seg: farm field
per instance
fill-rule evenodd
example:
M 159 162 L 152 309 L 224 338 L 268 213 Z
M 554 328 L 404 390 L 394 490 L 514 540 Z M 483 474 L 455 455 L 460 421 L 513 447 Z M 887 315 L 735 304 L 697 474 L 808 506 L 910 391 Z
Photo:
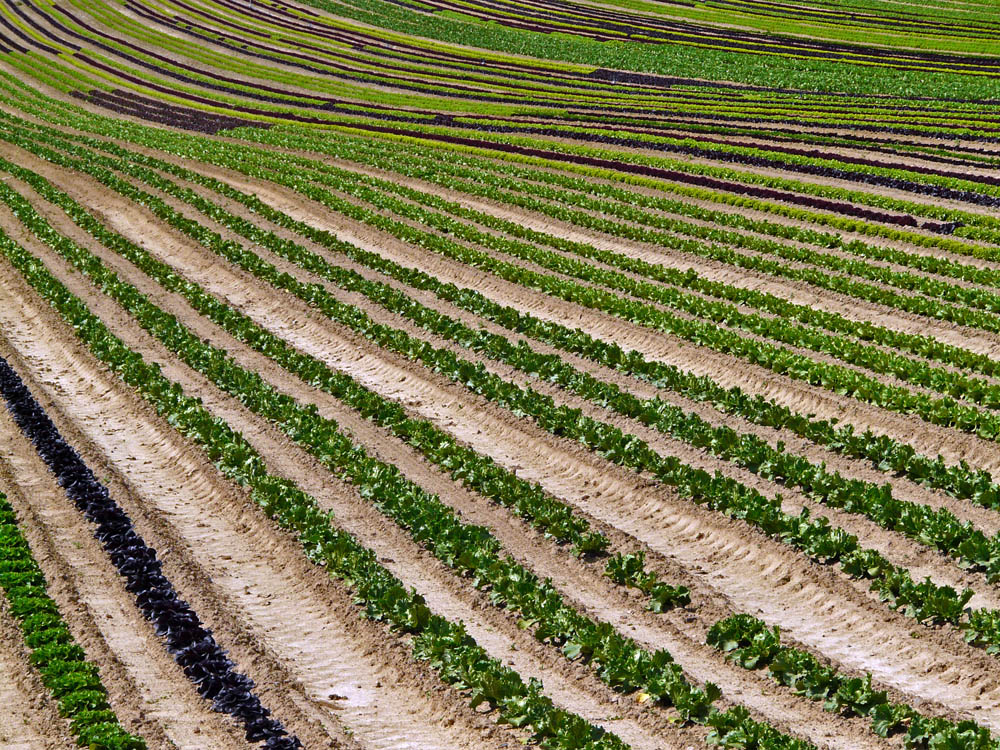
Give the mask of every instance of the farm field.
M 1000 14 L 988 0 L 237 0 L 0 0 L 0 396 L 0 750 L 296 750 L 498 750 L 526 745 L 561 750 L 991 750 L 1000 748 Z

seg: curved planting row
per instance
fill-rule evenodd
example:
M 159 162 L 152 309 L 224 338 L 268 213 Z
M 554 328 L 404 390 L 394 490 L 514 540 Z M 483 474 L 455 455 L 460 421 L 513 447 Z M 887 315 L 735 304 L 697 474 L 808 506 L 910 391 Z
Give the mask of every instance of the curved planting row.
M 88 661 L 83 650 L 76 642 L 66 625 L 55 602 L 47 595 L 45 578 L 20 530 L 14 510 L 4 495 L 0 493 L 0 584 L 7 601 L 7 608 L 19 624 L 32 666 L 39 671 L 42 682 L 59 705 L 59 713 L 71 722 L 71 730 L 78 744 L 98 750 L 146 750 L 145 740 L 124 730 L 110 704 L 97 667 Z M 6 362 L 0 358 L 0 388 L 10 382 L 10 369 Z
M 232 715 L 243 723 L 248 741 L 261 742 L 270 750 L 291 750 L 302 746 L 296 737 L 290 736 L 279 721 L 273 718 L 255 694 L 252 680 L 238 671 L 186 601 L 180 599 L 172 584 L 163 573 L 156 552 L 136 533 L 128 516 L 117 504 L 73 448 L 63 439 L 58 430 L 6 360 L 0 358 L 0 390 L 13 417 L 70 498 L 95 526 L 94 534 L 126 581 L 126 587 L 136 598 L 136 604 L 166 642 L 167 648 L 203 697 L 212 701 L 215 710 Z
M 879 736 L 886 737 L 902 733 L 904 747 L 908 749 L 965 748 L 972 750 L 994 750 L 1000 746 L 1000 740 L 993 738 L 987 730 L 968 720 L 956 722 L 942 717 L 927 717 L 908 704 L 892 702 L 885 691 L 873 688 L 871 673 L 861 677 L 848 677 L 832 667 L 825 665 L 809 652 L 781 644 L 779 627 L 770 628 L 760 619 L 747 615 L 736 615 L 713 625 L 708 634 L 708 642 L 735 663 L 749 670 L 766 669 L 773 679 L 798 694 L 814 701 L 822 701 L 825 710 L 849 716 L 854 715 L 870 719 L 872 731 Z

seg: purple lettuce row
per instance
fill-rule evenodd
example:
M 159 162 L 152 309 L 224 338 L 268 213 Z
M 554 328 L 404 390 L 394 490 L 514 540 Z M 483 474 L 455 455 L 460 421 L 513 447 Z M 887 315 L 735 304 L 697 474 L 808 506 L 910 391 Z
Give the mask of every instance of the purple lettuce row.
M 64 440 L 53 423 L 6 360 L 0 357 L 0 390 L 15 421 L 34 446 L 67 495 L 95 526 L 94 536 L 103 546 L 117 570 L 125 578 L 127 590 L 135 595 L 137 604 L 146 619 L 154 624 L 157 634 L 166 640 L 167 648 L 203 697 L 212 701 L 214 710 L 231 715 L 242 722 L 248 741 L 263 742 L 265 750 L 298 750 L 303 746 L 270 713 L 253 692 L 255 685 L 249 677 L 239 672 L 188 603 L 179 597 L 173 586 L 163 573 L 155 550 L 148 546 L 135 530 L 129 516 L 120 508 L 73 447 Z
M 134 116 L 147 121 L 176 127 L 195 132 L 211 134 L 234 128 L 268 127 L 263 123 L 204 112 L 134 95 L 124 90 L 116 90 L 109 92 L 95 90 L 86 94 L 79 91 L 71 91 L 70 95 L 81 100 L 98 105 L 116 114 Z

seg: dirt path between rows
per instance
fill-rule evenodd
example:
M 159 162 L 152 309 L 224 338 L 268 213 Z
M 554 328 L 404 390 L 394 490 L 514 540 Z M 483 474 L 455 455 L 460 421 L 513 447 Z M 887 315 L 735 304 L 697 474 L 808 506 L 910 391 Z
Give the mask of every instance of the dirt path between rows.
M 164 642 L 156 636 L 153 626 L 145 620 L 101 546 L 93 536 L 92 527 L 77 510 L 5 409 L 0 410 L 0 437 L 5 447 L 3 458 L 4 472 L 17 487 L 11 499 L 32 521 L 27 534 L 50 583 L 50 591 L 86 649 L 105 670 L 103 675 L 121 719 L 140 720 L 139 733 L 150 736 L 151 747 L 197 750 L 208 743 L 212 748 L 248 750 L 252 746 L 232 718 L 211 711 L 211 704 L 200 697 L 194 686 L 166 651 Z
M 179 567 L 195 559 L 211 582 L 228 599 L 221 604 L 231 608 L 296 681 L 296 685 L 274 684 L 257 676 L 265 704 L 273 704 L 276 691 L 299 692 L 313 719 L 318 713 L 334 738 L 342 721 L 364 747 L 396 749 L 454 747 L 497 748 L 488 725 L 449 695 L 435 696 L 437 682 L 413 673 L 412 663 L 401 654 L 402 647 L 376 626 L 361 622 L 347 592 L 326 580 L 320 571 L 308 563 L 292 541 L 279 534 L 217 475 L 216 471 L 114 379 L 80 353 L 61 326 L 47 319 L 52 315 L 34 300 L 5 263 L 0 278 L 6 296 L 0 314 L 6 336 L 22 357 L 31 376 L 42 374 L 49 392 L 72 417 L 72 424 L 124 475 L 149 514 L 163 518 L 174 531 Z M 107 420 L 108 412 L 121 415 L 114 423 Z M 129 508 L 138 522 L 142 516 Z
M 403 385 L 398 387 L 404 387 L 411 388 L 412 386 L 406 384 L 409 377 L 402 379 L 395 377 L 388 377 L 384 371 L 382 372 L 376 372 L 370 377 L 379 382 L 402 383 Z M 532 460 L 536 467 L 544 465 L 548 465 L 550 466 L 554 464 L 558 471 L 561 473 L 565 471 L 564 465 L 562 461 L 552 459 L 551 453 L 547 453 L 547 463 L 541 463 L 539 458 L 533 455 L 531 456 Z M 242 299 L 238 303 L 241 307 L 250 304 L 242 298 L 253 295 L 250 294 L 251 290 L 243 288 L 238 296 Z M 473 422 L 481 426 L 486 423 L 480 415 L 469 415 L 469 421 Z M 503 445 L 518 444 L 518 440 L 513 440 L 508 437 L 499 440 L 499 444 Z M 277 316 L 277 319 L 280 319 L 280 313 L 275 309 L 276 305 L 272 305 L 270 310 L 268 312 L 268 316 Z M 925 697 L 932 698 L 936 698 L 938 694 L 927 694 L 926 688 L 929 686 L 924 685 L 925 690 L 916 690 L 917 694 L 924 693 Z M 330 342 L 328 336 L 321 339 L 324 343 L 322 348 L 325 350 L 329 350 Z M 946 694 L 950 695 L 955 692 L 953 688 L 947 688 L 944 692 L 940 692 L 941 696 Z M 497 434 L 484 437 L 483 439 L 488 441 L 497 439 Z M 689 525 L 690 519 L 683 519 L 680 523 L 686 526 Z M 576 483 L 576 486 L 569 491 L 571 496 L 575 490 L 579 489 L 579 483 Z M 295 328 L 300 329 L 306 324 L 301 320 L 299 325 L 295 326 Z M 605 479 L 608 472 L 605 468 L 601 473 Z M 764 564 L 772 567 L 775 560 L 772 560 Z M 408 396 L 411 402 L 414 398 L 414 395 L 411 391 Z M 762 575 L 759 580 L 766 581 L 768 576 Z M 501 461 L 505 463 L 511 460 L 508 456 Z M 612 487 L 608 495 L 612 495 L 616 494 Z M 418 399 L 422 402 L 417 406 L 423 406 L 427 408 L 425 404 L 422 403 L 424 399 Z M 454 412 L 450 412 L 448 418 L 454 418 Z M 862 616 L 866 619 L 870 617 L 870 613 Z M 595 480 L 601 482 L 602 477 L 596 477 Z M 178 248 L 174 247 L 171 251 L 177 252 Z M 447 408 L 447 402 L 441 405 L 445 408 Z M 288 335 L 289 331 L 283 331 L 284 335 Z M 588 474 L 589 467 L 583 472 Z M 687 564 L 692 565 L 691 560 L 689 559 Z M 745 576 L 745 571 L 743 571 L 740 576 Z M 462 434 L 464 438 L 468 439 L 468 436 Z M 463 419 L 462 421 L 467 425 L 469 424 Z M 618 504 L 610 503 L 614 505 L 618 508 Z M 662 549 L 662 543 L 658 546 Z M 827 594 L 825 598 L 829 598 L 829 594 Z M 949 681 L 953 678 L 945 678 Z M 476 447 L 482 449 L 478 444 Z M 551 483 L 551 476 L 548 481 Z M 831 615 L 833 614 L 828 612 L 827 615 Z M 801 561 L 797 564 L 801 566 Z M 839 584 L 843 589 L 843 584 Z M 810 603 L 805 603 L 811 607 Z M 716 555 L 717 558 L 722 555 Z M 607 482 L 603 482 L 603 484 L 607 484 Z M 716 519 L 713 523 L 717 523 Z M 723 542 L 723 546 L 727 543 Z M 809 577 L 807 573 L 805 577 Z M 836 630 L 836 626 L 834 626 L 834 630 Z M 779 562 L 779 567 L 782 565 Z M 595 515 L 601 515 L 596 513 L 595 513 Z M 441 403 L 440 401 L 435 403 Z M 626 504 L 624 507 L 628 507 Z M 783 554 L 787 555 L 787 552 Z M 694 567 L 697 567 L 695 563 Z M 815 640 L 815 636 L 814 638 L 811 640 Z
M 0 705 L 4 706 L 0 714 L 0 745 L 6 750 L 65 750 L 74 746 L 76 742 L 70 737 L 68 723 L 58 715 L 58 706 L 28 660 L 28 652 L 21 629 L 10 612 L 7 600 L 4 596 L 0 602 Z M 8 485 L 4 479 L 0 484 L 0 490 L 5 490 Z

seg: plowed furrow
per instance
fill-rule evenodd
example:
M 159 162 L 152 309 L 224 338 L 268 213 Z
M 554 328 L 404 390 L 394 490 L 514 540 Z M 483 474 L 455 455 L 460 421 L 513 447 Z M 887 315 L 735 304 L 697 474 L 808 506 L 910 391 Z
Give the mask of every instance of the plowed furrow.
M 378 646 L 386 640 L 385 632 L 360 622 L 348 594 L 325 580 L 288 541 L 263 523 L 203 459 L 110 376 L 79 352 L 58 324 L 51 322 L 5 265 L 0 283 L 14 306 L 0 309 L 4 332 L 35 378 L 41 376 L 66 410 L 78 430 L 128 476 L 131 486 L 151 510 L 167 520 L 219 589 L 293 678 L 315 713 L 326 714 L 331 725 L 346 724 L 363 746 L 377 748 L 497 747 L 481 720 L 457 706 L 452 698 L 425 697 L 429 684 L 414 676 L 398 645 Z M 109 423 L 105 416 L 110 412 L 121 415 L 119 422 Z
M 456 413 L 440 411 L 449 409 L 450 401 L 438 399 L 433 400 L 434 406 L 428 408 L 422 394 L 416 395 L 412 391 L 394 395 L 412 406 L 425 406 L 427 416 L 437 419 L 451 431 L 459 435 L 488 455 L 494 455 L 501 463 L 510 464 L 523 460 L 527 455 L 536 464 L 531 471 L 541 471 L 543 465 L 547 470 L 566 471 L 565 467 L 570 464 L 569 460 L 564 461 L 552 453 L 550 446 L 546 446 L 545 450 L 523 447 L 529 444 L 526 437 L 520 435 L 514 439 L 509 433 L 498 432 L 484 435 L 481 440 L 485 444 L 481 445 L 471 435 L 482 427 L 490 427 L 488 419 L 485 415 L 463 413 L 461 417 L 457 417 Z M 963 692 L 950 683 L 957 681 L 959 677 L 958 670 L 953 670 L 941 676 L 947 685 L 944 689 L 934 680 L 928 680 L 926 675 L 922 675 L 920 666 L 911 663 L 906 671 L 913 675 L 905 674 L 903 680 L 908 690 L 926 698 L 937 700 L 945 696 L 949 697 L 948 705 L 961 706 L 960 710 L 967 710 L 975 701 L 956 699 L 956 695 Z M 372 387 L 377 387 L 376 383 L 390 383 L 399 388 L 411 388 L 410 381 L 416 382 L 416 376 L 408 373 L 404 376 L 393 376 L 380 366 L 377 371 L 359 371 L 351 372 Z M 829 593 L 825 592 L 820 595 L 817 584 L 806 580 L 813 575 L 804 571 L 800 578 L 795 578 L 792 588 L 796 589 L 796 598 L 804 601 L 804 606 L 812 608 L 815 598 L 831 599 Z M 988 670 L 990 667 L 989 662 L 983 662 L 981 656 L 970 652 L 963 646 L 943 640 L 936 647 L 943 650 L 938 653 L 938 663 L 936 667 L 947 669 L 944 665 L 952 663 L 956 655 L 956 649 L 972 660 L 977 661 Z M 609 495 L 615 495 L 614 480 L 610 479 L 606 466 L 583 472 L 594 479 L 587 479 L 603 492 L 602 500 L 606 501 Z M 771 573 L 773 569 L 787 564 L 774 558 L 768 559 L 768 555 L 761 555 L 755 550 L 749 550 L 746 556 L 747 564 L 761 567 L 762 574 L 759 580 L 766 581 L 770 577 L 763 572 Z M 781 610 L 780 595 L 789 595 L 787 589 L 776 592 L 755 592 L 765 595 L 754 598 L 754 594 L 738 588 L 741 595 L 757 604 L 765 601 L 769 605 L 763 610 L 769 612 Z M 848 589 L 844 589 L 844 596 L 853 599 L 854 616 L 850 622 L 861 623 L 864 619 L 870 622 L 874 612 L 878 611 L 877 605 L 866 604 L 855 595 L 847 594 Z M 861 653 L 861 649 L 855 648 L 852 653 L 844 654 L 853 658 L 847 660 L 848 665 L 858 669 L 866 666 L 866 658 L 870 658 L 873 662 L 878 662 L 879 646 L 881 639 L 873 639 L 867 657 Z M 330 341 L 328 337 L 322 338 L 323 344 L 319 346 L 316 341 L 305 341 L 293 337 L 291 341 L 308 351 L 310 347 L 321 350 L 311 352 L 319 356 L 328 356 Z M 714 538 L 708 543 L 715 546 L 715 557 L 727 557 L 731 559 L 730 553 L 733 540 Z M 710 559 L 714 555 L 692 550 L 692 554 L 685 561 L 688 566 L 695 567 L 698 561 Z M 894 670 L 882 669 L 878 676 L 893 684 L 893 678 L 898 685 L 900 678 L 898 664 Z M 813 637 L 804 639 L 804 643 L 822 641 L 814 631 L 793 628 L 785 622 L 781 622 L 798 638 L 801 630 Z M 501 446 L 519 445 L 523 448 L 515 455 L 500 455 L 501 448 L 491 447 L 485 443 Z M 287 336 L 309 328 L 304 321 L 300 320 L 281 332 Z M 834 612 L 826 612 L 827 618 L 822 624 L 822 630 L 837 629 L 836 617 Z M 238 304 L 246 309 L 252 308 L 252 304 L 245 297 L 252 297 L 251 290 L 243 289 L 239 295 Z M 787 562 L 802 569 L 803 563 L 795 559 L 795 554 L 781 550 L 776 557 L 783 558 L 794 558 Z M 276 302 L 261 317 L 269 319 L 281 316 Z M 727 575 L 733 575 L 735 571 L 723 569 L 714 573 L 713 579 L 725 580 Z M 906 658 L 921 661 L 926 658 L 926 648 L 924 654 L 910 653 L 903 652 Z M 676 517 L 672 520 L 677 527 L 688 527 L 690 519 Z M 579 488 L 581 478 L 578 471 L 570 488 L 558 488 L 572 492 L 573 487 Z M 577 456 L 572 456 L 572 462 L 577 470 L 584 460 Z M 977 695 L 982 685 L 978 683 L 969 687 L 971 692 Z M 541 474 L 538 478 L 551 487 L 551 476 L 545 478 Z M 835 588 L 844 588 L 844 584 L 840 582 L 830 584 Z M 614 503 L 616 510 L 629 504 Z M 907 624 L 897 621 L 897 627 L 905 628 Z M 891 621 L 894 615 L 884 615 L 885 619 Z M 654 548 L 663 549 L 662 541 L 659 546 L 651 544 Z M 839 659 L 843 656 L 835 651 L 833 655 Z M 739 577 L 745 577 L 746 571 L 742 570 Z M 777 600 L 772 596 L 776 593 L 780 594 Z M 712 518 L 712 522 L 718 524 L 719 520 Z M 770 601 L 766 601 L 768 594 L 772 597 Z M 731 528 L 727 532 L 730 536 L 733 530 Z M 347 368 L 343 362 L 339 365 Z M 691 509 L 682 509 L 689 513 Z M 805 566 L 805 570 L 810 570 L 809 566 Z M 618 493 L 623 492 L 619 486 Z M 945 657 L 948 651 L 953 652 Z M 622 481 L 637 481 L 626 479 Z M 675 547 L 674 551 L 675 557 L 677 552 Z M 700 545 L 694 544 L 695 549 Z

